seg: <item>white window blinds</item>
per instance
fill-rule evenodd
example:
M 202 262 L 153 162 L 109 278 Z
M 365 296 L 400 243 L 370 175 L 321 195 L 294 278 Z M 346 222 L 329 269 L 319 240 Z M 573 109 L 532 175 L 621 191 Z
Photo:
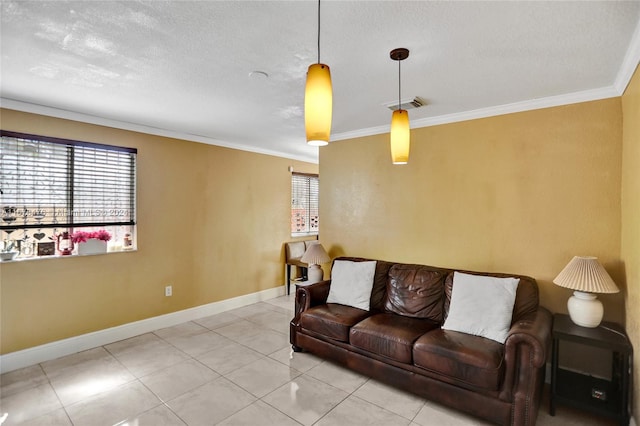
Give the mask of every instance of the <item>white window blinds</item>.
M 2 131 L 0 147 L 0 205 L 2 217 L 1 230 L 40 228 L 105 226 L 112 225 L 135 225 L 135 179 L 137 150 L 133 149 Z
M 291 186 L 292 190 L 291 199 L 291 234 L 317 234 L 319 229 L 319 179 L 317 175 L 293 173 Z

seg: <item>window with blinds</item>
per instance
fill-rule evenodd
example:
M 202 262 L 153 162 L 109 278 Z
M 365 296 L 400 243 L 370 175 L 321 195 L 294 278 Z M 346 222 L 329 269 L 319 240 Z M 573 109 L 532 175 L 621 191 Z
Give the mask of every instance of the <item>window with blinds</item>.
M 0 156 L 0 207 L 2 215 L 1 229 L 8 233 L 20 229 L 99 227 L 118 225 L 135 225 L 135 201 L 136 149 L 127 148 L 1 131 Z
M 317 234 L 319 229 L 319 179 L 318 175 L 297 173 L 293 173 L 291 183 L 291 231 L 292 235 L 312 234 Z

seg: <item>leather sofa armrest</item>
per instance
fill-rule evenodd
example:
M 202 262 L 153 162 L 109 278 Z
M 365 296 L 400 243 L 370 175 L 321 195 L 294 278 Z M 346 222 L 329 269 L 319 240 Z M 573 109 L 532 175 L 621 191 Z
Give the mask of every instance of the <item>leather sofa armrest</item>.
M 512 419 L 512 424 L 525 425 L 535 425 L 541 397 L 541 392 L 545 374 L 547 356 L 551 344 L 552 314 L 545 308 L 539 306 L 536 311 L 525 315 L 520 319 L 512 324 L 505 343 L 505 364 L 506 370 L 502 388 L 499 394 L 501 400 L 511 402 L 513 408 Z
M 535 368 L 539 368 L 545 365 L 549 351 L 551 339 L 552 317 L 550 311 L 543 307 L 539 307 L 536 311 L 524 316 L 512 325 L 507 337 L 505 344 L 505 352 L 510 352 L 518 345 L 524 344 L 529 346 L 531 350 L 531 366 Z
M 326 303 L 329 292 L 331 280 L 326 280 L 315 283 L 309 285 L 299 286 L 296 291 L 295 298 L 295 310 L 296 308 L 295 317 L 297 318 L 301 312 L 311 307 Z
M 308 285 L 298 286 L 295 295 L 295 308 L 294 317 L 290 323 L 290 341 L 295 351 L 303 350 L 297 345 L 297 333 L 300 328 L 300 314 L 311 307 L 326 303 L 329 292 L 331 280 L 327 280 Z

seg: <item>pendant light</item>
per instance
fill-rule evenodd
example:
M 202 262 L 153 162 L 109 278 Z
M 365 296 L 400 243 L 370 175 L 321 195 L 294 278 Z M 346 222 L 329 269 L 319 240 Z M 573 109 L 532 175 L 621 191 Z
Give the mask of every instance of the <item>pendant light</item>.
M 318 63 L 310 65 L 308 69 L 305 92 L 305 124 L 307 143 L 314 146 L 323 146 L 329 143 L 331 129 L 332 113 L 332 86 L 329 66 L 320 63 L 320 0 L 318 0 Z
M 398 109 L 393 111 L 391 123 L 390 140 L 391 155 L 393 164 L 407 164 L 409 159 L 410 137 L 410 128 L 408 111 L 401 109 L 401 83 L 400 62 L 409 57 L 409 50 L 405 48 L 396 48 L 389 53 L 392 60 L 398 61 L 399 84 L 398 85 Z

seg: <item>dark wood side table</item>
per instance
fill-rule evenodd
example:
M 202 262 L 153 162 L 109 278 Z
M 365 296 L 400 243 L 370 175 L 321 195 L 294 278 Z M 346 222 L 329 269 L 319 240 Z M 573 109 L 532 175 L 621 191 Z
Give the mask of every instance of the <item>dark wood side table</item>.
M 629 404 L 630 394 L 630 386 L 633 350 L 625 329 L 618 324 L 610 322 L 604 322 L 596 328 L 588 328 L 579 326 L 573 323 L 568 315 L 562 314 L 554 314 L 552 334 L 553 342 L 552 349 L 550 415 L 555 415 L 556 403 L 561 403 L 618 420 L 620 425 L 628 426 L 630 418 Z M 570 341 L 579 343 L 588 347 L 597 347 L 612 351 L 612 362 L 611 381 L 594 377 L 588 374 L 579 373 L 559 367 L 558 363 L 560 346 L 562 341 Z

